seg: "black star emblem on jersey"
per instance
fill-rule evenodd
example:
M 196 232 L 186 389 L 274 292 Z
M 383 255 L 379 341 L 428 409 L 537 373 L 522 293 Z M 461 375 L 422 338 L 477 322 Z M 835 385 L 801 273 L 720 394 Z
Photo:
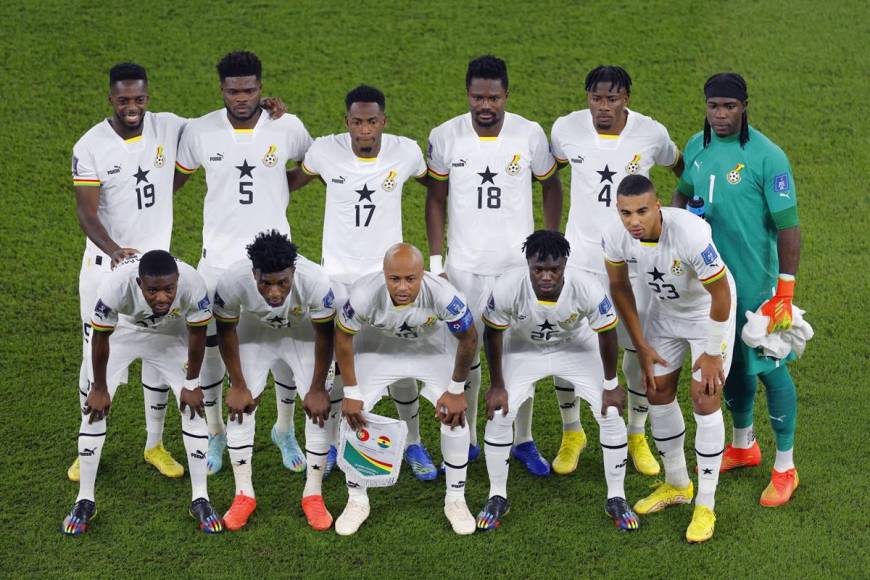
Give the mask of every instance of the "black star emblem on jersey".
M 371 202 L 372 201 L 371 197 L 375 190 L 369 190 L 366 183 L 363 188 L 359 190 L 355 190 L 358 195 L 360 196 L 358 202 L 367 201 Z
M 243 178 L 247 176 L 253 179 L 252 171 L 257 167 L 248 165 L 246 160 L 247 159 L 243 160 L 243 165 L 235 167 L 240 171 L 239 179 Z
M 150 171 L 144 170 L 139 165 L 137 173 L 133 174 L 136 179 L 136 185 L 138 186 L 142 181 L 149 183 L 147 175 Z
M 541 324 L 538 325 L 542 332 L 546 330 L 551 330 L 555 327 L 547 320 L 545 320 L 545 322 Z
M 482 185 L 488 182 L 494 185 L 494 177 L 499 174 L 490 171 L 490 169 L 487 165 L 485 172 L 478 172 L 478 175 L 482 177 L 481 185 Z
M 707 475 L 711 475 L 712 473 L 712 469 L 708 468 L 704 468 L 706 469 L 703 469 L 703 474 Z
M 399 331 L 404 332 L 413 332 L 413 328 L 408 325 L 407 322 L 402 322 L 404 323 L 400 326 Z
M 596 171 L 601 177 L 600 183 L 608 182 L 613 183 L 612 177 L 617 173 L 609 170 L 609 166 L 606 164 L 603 171 Z
M 265 320 L 270 323 L 273 327 L 278 327 L 283 325 L 285 321 L 283 318 L 277 315 L 275 315 L 272 317 Z
M 653 278 L 652 282 L 660 281 L 664 282 L 664 273 L 657 270 L 657 269 L 654 265 L 654 267 L 653 271 L 647 273 L 651 275 Z

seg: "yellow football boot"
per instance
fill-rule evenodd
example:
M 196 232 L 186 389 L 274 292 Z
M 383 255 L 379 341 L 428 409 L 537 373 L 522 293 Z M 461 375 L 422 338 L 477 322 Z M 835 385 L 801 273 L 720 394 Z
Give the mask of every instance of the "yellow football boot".
M 69 480 L 75 482 L 79 482 L 80 478 L 80 461 L 77 456 L 75 460 L 68 469 L 67 474 Z
M 161 443 L 152 448 L 145 450 L 144 455 L 145 461 L 157 468 L 160 473 L 167 477 L 174 478 L 181 478 L 184 473 L 184 467 L 176 461 L 164 447 Z
M 694 494 L 691 480 L 686 488 L 677 488 L 667 483 L 658 482 L 653 493 L 637 502 L 634 507 L 635 512 L 641 515 L 645 515 L 660 511 L 669 506 L 679 504 L 686 504 L 690 503 Z
M 628 453 L 636 470 L 643 475 L 650 476 L 654 476 L 660 474 L 660 466 L 650 450 L 645 433 L 628 434 Z
M 698 543 L 703 542 L 711 538 L 714 532 L 716 519 L 714 511 L 708 507 L 703 505 L 696 505 L 694 509 L 692 520 L 686 531 L 686 538 L 689 543 Z
M 562 435 L 562 441 L 557 455 L 552 464 L 552 468 L 555 473 L 562 475 L 566 475 L 576 471 L 578 464 L 580 455 L 587 445 L 587 438 L 584 431 L 565 431 Z

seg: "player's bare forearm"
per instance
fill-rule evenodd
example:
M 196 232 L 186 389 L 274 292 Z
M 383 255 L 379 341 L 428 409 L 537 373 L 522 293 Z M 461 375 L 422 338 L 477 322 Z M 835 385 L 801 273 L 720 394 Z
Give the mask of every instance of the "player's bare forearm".
M 110 236 L 98 217 L 99 197 L 99 187 L 75 187 L 78 220 L 82 231 L 97 247 L 107 255 L 112 256 L 120 247 Z
M 188 326 L 188 350 L 187 379 L 195 379 L 199 377 L 206 346 L 207 326 Z
M 558 172 L 554 172 L 549 178 L 541 182 L 542 188 L 542 200 L 545 228 L 552 231 L 559 231 L 561 224 L 561 219 L 563 203 L 563 194 L 561 182 Z
M 678 150 L 677 155 L 677 159 L 675 163 L 671 168 L 674 175 L 678 178 L 680 178 L 685 168 L 684 158 Z
M 617 266 L 607 263 L 606 268 L 610 282 L 610 293 L 621 321 L 625 326 L 636 349 L 640 349 L 645 343 L 635 299 L 628 274 L 628 269 L 626 265 Z
M 239 343 L 236 323 L 228 323 L 217 320 L 217 334 L 220 353 L 226 367 L 230 380 L 231 384 L 241 385 L 245 384 L 241 368 L 239 349 Z
M 454 365 L 452 380 L 458 382 L 465 382 L 468 376 L 475 355 L 478 351 L 478 336 L 475 328 L 473 325 L 464 331 L 453 335 L 458 339 L 458 345 Z
M 173 193 L 174 193 L 183 187 L 190 177 L 190 174 L 188 174 L 181 172 L 176 169 L 174 174 L 173 185 Z
M 779 230 L 777 236 L 777 249 L 779 261 L 779 272 L 787 274 L 796 275 L 800 258 L 801 234 L 799 226 Z
M 300 189 L 315 179 L 318 176 L 308 174 L 303 171 L 300 163 L 297 166 L 287 172 L 287 179 L 290 193 L 299 189 Z
M 312 323 L 315 335 L 315 357 L 314 368 L 312 377 L 311 390 L 325 390 L 325 384 L 331 362 L 333 358 L 334 341 L 335 333 L 334 323 L 330 320 L 329 322 Z
M 604 379 L 609 380 L 615 378 L 617 371 L 618 345 L 617 333 L 615 329 L 611 329 L 598 334 L 599 348 L 601 358 L 604 370 Z
M 711 294 L 710 318 L 715 321 L 722 322 L 727 321 L 731 310 L 731 293 L 726 275 L 721 278 L 703 287 Z
M 336 362 L 341 371 L 342 378 L 345 386 L 353 386 L 357 385 L 357 381 L 355 373 L 353 342 L 353 336 L 345 332 L 340 329 L 336 329 L 334 341 L 335 355 Z
M 685 209 L 689 200 L 686 196 L 679 192 L 675 190 L 672 197 L 671 202 L 671 206 L 680 208 Z
M 449 182 L 431 179 L 427 188 L 427 193 L 425 214 L 428 244 L 430 255 L 443 255 L 443 243 L 446 213 L 446 204 Z
M 502 371 L 502 363 L 503 339 L 504 331 L 494 329 L 486 325 L 484 332 L 483 342 L 489 368 L 490 378 L 490 382 L 493 387 L 500 388 L 504 388 L 504 383 Z
M 92 358 L 93 378 L 92 389 L 107 391 L 107 364 L 109 359 L 110 349 L 110 336 L 112 333 L 108 331 L 93 331 L 91 341 Z

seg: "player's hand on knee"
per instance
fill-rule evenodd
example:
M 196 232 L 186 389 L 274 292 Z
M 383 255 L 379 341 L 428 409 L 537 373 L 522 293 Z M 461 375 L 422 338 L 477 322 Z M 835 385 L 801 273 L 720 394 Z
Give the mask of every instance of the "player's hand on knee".
M 328 419 L 331 408 L 331 403 L 329 393 L 324 390 L 318 390 L 310 389 L 303 400 L 303 407 L 307 416 L 318 426 L 323 427 L 325 423 Z
M 647 389 L 655 391 L 656 387 L 654 368 L 656 364 L 666 367 L 669 363 L 660 356 L 653 348 L 648 345 L 644 345 L 638 348 L 637 354 L 642 368 L 644 385 Z
M 445 392 L 438 400 L 436 404 L 436 418 L 444 424 L 453 427 L 465 426 L 465 413 L 467 408 L 467 404 L 464 394 L 452 394 Z
M 602 391 L 602 401 L 601 414 L 606 417 L 609 406 L 617 409 L 619 415 L 622 415 L 625 406 L 626 396 L 622 387 L 618 385 L 615 388 Z
M 87 397 L 84 412 L 89 415 L 89 424 L 102 420 L 107 417 L 111 407 L 111 398 L 107 390 L 99 390 L 92 388 Z
M 183 414 L 188 407 L 190 411 L 190 419 L 193 420 L 197 414 L 201 417 L 205 417 L 204 408 L 204 396 L 201 387 L 197 387 L 194 389 L 182 388 L 179 398 L 181 414 L 182 412 Z
M 114 268 L 121 262 L 131 256 L 138 254 L 139 250 L 132 248 L 122 247 L 124 248 L 119 248 L 112 253 L 111 258 L 111 267 Z
M 244 385 L 231 387 L 226 398 L 226 404 L 228 411 L 230 421 L 236 420 L 240 425 L 243 421 L 243 415 L 252 413 L 256 407 L 256 403 L 249 389 Z
M 492 385 L 485 395 L 486 405 L 487 419 L 491 421 L 494 417 L 496 412 L 501 410 L 503 417 L 509 413 L 508 394 L 504 387 L 494 387 Z
M 700 381 L 701 387 L 706 395 L 711 396 L 716 395 L 723 386 L 726 378 L 723 367 L 723 361 L 721 355 L 711 355 L 703 352 L 694 363 L 692 368 L 692 372 L 700 371 L 701 375 Z
M 341 411 L 344 418 L 348 423 L 352 429 L 357 430 L 366 426 L 366 422 L 362 414 L 364 406 L 363 400 L 354 399 L 350 399 L 346 395 L 342 402 Z

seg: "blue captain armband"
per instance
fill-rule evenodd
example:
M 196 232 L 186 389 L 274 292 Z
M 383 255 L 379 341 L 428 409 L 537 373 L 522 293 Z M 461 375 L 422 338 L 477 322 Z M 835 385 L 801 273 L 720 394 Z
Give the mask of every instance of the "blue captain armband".
M 472 327 L 474 323 L 472 314 L 470 309 L 466 309 L 465 314 L 458 320 L 446 322 L 450 331 L 455 334 L 461 333 Z

